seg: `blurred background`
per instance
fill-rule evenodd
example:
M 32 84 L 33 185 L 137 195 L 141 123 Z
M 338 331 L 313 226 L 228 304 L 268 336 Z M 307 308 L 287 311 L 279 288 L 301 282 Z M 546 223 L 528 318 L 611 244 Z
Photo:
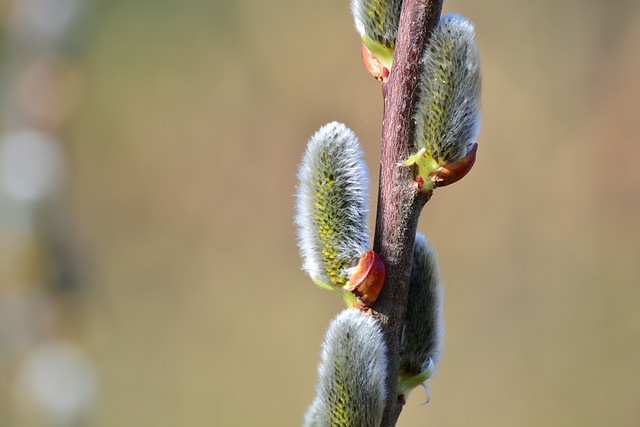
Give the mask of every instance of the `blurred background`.
M 332 119 L 347 123 L 362 139 L 372 181 L 371 206 L 375 206 L 382 110 L 380 88 L 360 64 L 359 43 L 346 0 L 323 1 L 159 0 L 0 0 L 0 427 L 299 426 L 313 395 L 319 350 L 328 321 L 343 308 L 341 300 L 316 288 L 300 269 L 293 220 L 297 165 L 311 133 Z M 431 403 L 419 389 L 410 396 L 398 426 L 640 426 L 640 204 L 640 113 L 640 3 L 631 0 L 539 2 L 446 0 L 445 8 L 474 20 L 483 64 L 483 120 L 477 164 L 465 180 L 437 192 L 424 210 L 419 228 L 437 249 L 445 288 L 446 351 L 436 377 L 430 381 Z

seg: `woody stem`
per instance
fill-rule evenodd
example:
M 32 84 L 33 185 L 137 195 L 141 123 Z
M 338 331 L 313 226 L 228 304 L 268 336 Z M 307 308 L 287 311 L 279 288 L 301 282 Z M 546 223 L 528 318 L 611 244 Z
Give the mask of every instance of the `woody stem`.
M 385 259 L 387 275 L 384 286 L 371 312 L 381 320 L 388 351 L 388 361 L 387 388 L 389 392 L 382 423 L 383 427 L 394 427 L 402 409 L 402 404 L 395 392 L 397 387 L 400 343 L 403 320 L 405 315 L 415 236 L 420 212 L 431 196 L 431 192 L 417 191 L 410 167 L 398 167 L 398 163 L 408 158 L 414 146 L 412 116 L 415 100 L 417 78 L 421 69 L 421 61 L 426 41 L 440 18 L 443 0 L 403 0 L 392 69 L 389 78 L 383 85 L 384 108 L 378 202 L 374 244 L 374 250 Z

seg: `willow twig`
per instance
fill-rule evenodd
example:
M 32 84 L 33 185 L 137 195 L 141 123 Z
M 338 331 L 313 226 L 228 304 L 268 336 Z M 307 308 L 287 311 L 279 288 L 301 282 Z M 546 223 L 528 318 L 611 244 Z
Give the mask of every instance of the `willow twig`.
M 371 312 L 381 320 L 388 350 L 388 364 L 387 387 L 389 394 L 382 425 L 390 427 L 395 425 L 402 409 L 402 403 L 397 398 L 396 394 L 400 339 L 403 321 L 405 315 L 415 236 L 420 212 L 431 196 L 431 191 L 420 191 L 415 184 L 411 168 L 398 167 L 398 163 L 409 157 L 414 146 L 412 117 L 415 101 L 417 78 L 421 68 L 421 62 L 426 41 L 440 18 L 443 0 L 404 0 L 400 19 L 392 69 L 388 80 L 383 83 L 384 108 L 379 189 L 374 245 L 374 251 L 382 255 L 387 266 L 387 275 L 383 289 Z

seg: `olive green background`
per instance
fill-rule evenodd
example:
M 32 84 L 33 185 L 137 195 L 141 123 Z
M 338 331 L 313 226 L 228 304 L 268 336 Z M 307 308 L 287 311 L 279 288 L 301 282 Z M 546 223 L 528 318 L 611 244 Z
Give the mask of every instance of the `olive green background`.
M 333 119 L 347 123 L 362 139 L 372 183 L 371 204 L 375 208 L 382 110 L 380 85 L 367 74 L 360 61 L 359 42 L 346 0 L 316 1 L 104 0 L 97 3 L 85 58 L 89 85 L 84 107 L 67 133 L 72 178 L 64 201 L 83 255 L 86 289 L 78 331 L 101 375 L 100 399 L 93 425 L 99 427 L 298 426 L 313 395 L 319 350 L 328 321 L 343 307 L 340 299 L 315 287 L 300 269 L 293 222 L 297 165 L 310 135 L 321 125 Z M 422 213 L 419 229 L 437 249 L 445 288 L 446 335 L 443 360 L 436 378 L 429 382 L 432 400 L 424 407 L 425 393 L 419 389 L 410 396 L 398 426 L 636 426 L 640 424 L 640 189 L 639 144 L 640 6 L 634 1 L 446 1 L 444 8 L 474 20 L 483 66 L 483 120 L 476 166 L 462 182 L 437 191 Z

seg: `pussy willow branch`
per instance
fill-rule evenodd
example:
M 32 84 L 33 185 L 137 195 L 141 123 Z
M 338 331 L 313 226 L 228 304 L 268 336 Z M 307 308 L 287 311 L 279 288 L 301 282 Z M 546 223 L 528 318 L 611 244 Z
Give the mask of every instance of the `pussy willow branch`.
M 384 108 L 379 191 L 374 246 L 374 251 L 382 255 L 386 263 L 387 275 L 382 291 L 372 310 L 382 323 L 388 350 L 388 363 L 387 388 L 390 392 L 382 423 L 382 427 L 391 427 L 395 425 L 402 409 L 402 403 L 398 401 L 395 391 L 397 386 L 401 327 L 405 315 L 415 236 L 420 212 L 431 196 L 431 192 L 420 192 L 414 184 L 411 168 L 398 167 L 398 163 L 409 157 L 413 146 L 413 132 L 412 115 L 415 102 L 417 76 L 421 68 L 421 61 L 426 41 L 440 17 L 443 0 L 404 0 L 398 29 L 392 70 L 389 79 L 383 85 Z

